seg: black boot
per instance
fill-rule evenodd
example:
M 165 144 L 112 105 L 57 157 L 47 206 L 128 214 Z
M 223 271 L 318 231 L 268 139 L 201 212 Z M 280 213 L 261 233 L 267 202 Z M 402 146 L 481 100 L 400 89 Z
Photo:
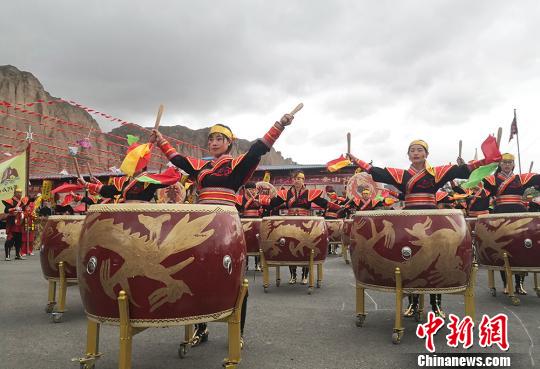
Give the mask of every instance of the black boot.
M 519 295 L 527 295 L 526 289 L 525 291 L 523 285 L 524 280 L 524 276 L 523 276 L 516 274 L 515 277 L 515 293 Z
M 430 302 L 432 307 L 432 311 L 434 312 L 437 317 L 442 317 L 440 318 L 446 319 L 446 315 L 442 309 L 441 306 L 442 295 L 440 294 L 430 294 Z
M 418 314 L 419 310 L 419 299 L 418 295 L 409 294 L 408 297 L 409 306 L 406 308 L 403 315 L 406 317 L 413 317 Z
M 294 284 L 296 283 L 296 279 L 297 275 L 296 272 L 297 267 L 295 266 L 289 266 L 290 276 L 289 284 Z
M 207 341 L 208 341 L 209 332 L 206 323 L 200 323 L 195 325 L 195 332 L 193 341 L 191 346 L 196 346 Z

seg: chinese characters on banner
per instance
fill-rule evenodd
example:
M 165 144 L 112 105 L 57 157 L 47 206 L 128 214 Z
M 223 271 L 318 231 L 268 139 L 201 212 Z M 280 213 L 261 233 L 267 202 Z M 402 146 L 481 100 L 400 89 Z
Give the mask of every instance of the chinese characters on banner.
M 506 314 L 498 314 L 492 318 L 486 315 L 483 316 L 478 328 L 479 345 L 482 347 L 490 347 L 496 344 L 501 350 L 506 351 L 509 347 L 507 326 L 508 318 Z M 450 314 L 447 326 L 450 332 L 446 337 L 447 345 L 451 347 L 456 347 L 460 344 L 466 349 L 473 345 L 474 333 L 473 335 L 474 321 L 468 316 L 461 320 L 455 314 Z M 434 335 L 444 326 L 445 322 L 443 318 L 435 316 L 434 312 L 429 312 L 427 318 L 427 322 L 423 324 L 418 324 L 416 332 L 418 338 L 425 339 L 425 347 L 431 353 L 435 352 Z

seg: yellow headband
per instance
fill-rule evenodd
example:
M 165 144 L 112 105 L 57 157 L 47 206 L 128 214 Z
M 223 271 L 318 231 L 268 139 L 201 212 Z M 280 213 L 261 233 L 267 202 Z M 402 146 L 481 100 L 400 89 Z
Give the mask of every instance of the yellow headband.
M 305 179 L 305 175 L 303 173 L 299 173 L 293 178 L 300 178 Z
M 17 188 L 14 189 L 14 192 L 22 192 L 22 189 L 17 187 Z
M 428 144 L 423 140 L 414 140 L 409 144 L 409 148 L 413 145 L 419 145 L 423 147 L 426 151 L 430 151 L 428 149 Z
M 503 154 L 502 155 L 502 160 L 510 160 L 514 161 L 515 159 L 514 155 L 513 155 L 509 153 L 505 153 Z
M 370 194 L 371 193 L 369 189 L 364 189 L 362 192 L 362 194 L 367 193 L 365 194 Z
M 230 139 L 231 141 L 235 139 L 235 137 L 232 132 L 232 131 L 227 128 L 220 125 L 215 125 L 211 127 L 209 134 L 209 136 L 214 133 L 219 133 Z

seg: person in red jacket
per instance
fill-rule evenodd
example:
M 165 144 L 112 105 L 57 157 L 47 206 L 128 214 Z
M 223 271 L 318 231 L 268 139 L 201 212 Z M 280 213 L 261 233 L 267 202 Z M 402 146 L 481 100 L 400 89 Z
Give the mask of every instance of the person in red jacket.
M 24 209 L 30 204 L 29 197 L 22 197 L 22 189 L 16 187 L 12 198 L 2 201 L 5 207 L 3 212 L 7 215 L 6 222 L 6 232 L 7 238 L 5 244 L 5 259 L 9 261 L 10 259 L 10 251 L 11 247 L 15 247 L 16 256 L 15 257 L 16 260 L 21 260 L 25 259 L 21 255 L 21 251 L 24 227 Z

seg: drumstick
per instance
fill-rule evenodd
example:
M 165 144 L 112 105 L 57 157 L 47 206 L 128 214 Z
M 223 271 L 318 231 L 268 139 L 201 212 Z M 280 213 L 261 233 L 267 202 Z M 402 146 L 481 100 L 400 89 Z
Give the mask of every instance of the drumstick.
M 88 173 L 90 177 L 93 177 L 90 167 L 88 162 L 86 162 L 86 165 Z
M 80 168 L 79 167 L 77 158 L 74 156 L 73 155 L 74 164 L 75 168 L 78 178 L 82 178 L 80 171 Z
M 532 170 L 534 162 L 535 161 L 531 161 L 529 171 L 529 173 L 532 173 Z
M 502 134 L 502 127 L 500 127 L 498 128 L 497 137 L 497 145 L 500 149 L 500 145 Z
M 155 124 L 154 129 L 158 130 L 160 123 L 161 118 L 163 113 L 164 107 L 162 104 L 159 107 L 157 116 Z
M 304 107 L 303 103 L 301 103 L 299 104 L 291 111 L 290 115 L 294 115 L 293 116 Z
M 459 140 L 459 152 L 458 157 L 460 157 L 461 159 L 462 153 L 462 140 Z
M 347 134 L 347 154 L 350 154 L 351 152 L 351 134 L 349 131 Z

